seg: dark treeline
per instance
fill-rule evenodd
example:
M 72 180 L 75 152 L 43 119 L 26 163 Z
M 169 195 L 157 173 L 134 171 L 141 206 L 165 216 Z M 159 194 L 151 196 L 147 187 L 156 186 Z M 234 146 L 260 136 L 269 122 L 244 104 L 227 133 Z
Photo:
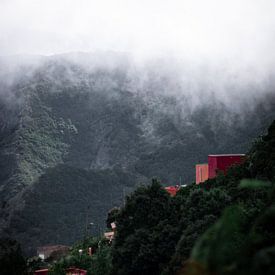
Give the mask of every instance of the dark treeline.
M 275 267 L 272 263 L 275 253 L 275 228 L 272 222 L 275 218 L 274 198 L 275 162 L 275 122 L 272 123 L 266 135 L 258 138 L 248 153 L 245 163 L 231 168 L 226 176 L 221 175 L 198 186 L 194 184 L 182 189 L 175 197 L 170 197 L 155 180 L 149 187 L 143 186 L 137 189 L 127 200 L 126 204 L 114 217 L 117 223 L 117 233 L 115 242 L 112 249 L 113 261 L 112 274 L 274 274 Z

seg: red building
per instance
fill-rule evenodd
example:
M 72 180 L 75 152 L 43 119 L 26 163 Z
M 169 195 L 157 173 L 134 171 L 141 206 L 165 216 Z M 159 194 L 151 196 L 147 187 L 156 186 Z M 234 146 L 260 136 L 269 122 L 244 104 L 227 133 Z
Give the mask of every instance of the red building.
M 48 275 L 49 270 L 47 269 L 42 269 L 40 270 L 36 270 L 34 273 L 34 275 Z
M 85 270 L 72 267 L 67 269 L 66 270 L 66 275 L 86 275 L 87 273 L 87 271 Z
M 220 171 L 226 174 L 226 171 L 233 165 L 242 163 L 245 159 L 245 155 L 243 154 L 225 154 L 223 155 L 209 155 L 208 158 L 208 175 L 210 179 L 216 177 L 217 173 Z
M 196 167 L 196 184 L 199 184 L 207 180 L 208 178 L 208 164 L 197 164 Z

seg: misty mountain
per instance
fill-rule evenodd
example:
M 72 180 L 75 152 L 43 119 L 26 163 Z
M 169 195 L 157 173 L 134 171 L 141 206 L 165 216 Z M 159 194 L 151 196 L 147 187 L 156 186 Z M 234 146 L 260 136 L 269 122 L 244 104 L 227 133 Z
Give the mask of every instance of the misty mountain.
M 181 82 L 181 71 L 176 71 L 166 63 L 167 68 L 160 68 L 158 63 L 148 68 L 134 66 L 129 56 L 122 54 L 106 53 L 99 55 L 87 55 L 79 53 L 75 55 L 46 57 L 37 57 L 28 62 L 19 62 L 16 57 L 6 60 L 0 60 L 0 171 L 1 235 L 8 234 L 20 241 L 27 253 L 32 253 L 37 246 L 52 243 L 71 244 L 76 240 L 84 237 L 86 233 L 97 234 L 103 229 L 107 211 L 113 207 L 121 205 L 125 195 L 141 182 L 146 183 L 153 177 L 159 178 L 164 185 L 184 184 L 193 182 L 195 174 L 194 167 L 196 163 L 206 162 L 208 154 L 229 153 L 245 153 L 252 141 L 263 132 L 275 117 L 275 99 L 274 86 L 270 79 L 258 86 L 240 85 L 236 87 L 231 79 L 224 87 L 223 96 L 219 96 L 219 85 L 199 80 L 196 87 L 192 81 L 188 82 L 189 73 L 186 68 L 187 81 Z M 225 96 L 232 88 L 235 96 L 229 100 Z M 96 226 L 86 229 L 87 222 L 93 222 Z

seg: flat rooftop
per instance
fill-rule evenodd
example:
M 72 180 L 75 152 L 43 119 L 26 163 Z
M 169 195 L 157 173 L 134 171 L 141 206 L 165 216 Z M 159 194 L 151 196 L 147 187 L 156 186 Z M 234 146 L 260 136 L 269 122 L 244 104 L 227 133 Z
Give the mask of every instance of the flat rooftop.
M 210 157 L 216 157 L 231 156 L 245 156 L 245 154 L 215 154 L 213 155 L 207 155 Z

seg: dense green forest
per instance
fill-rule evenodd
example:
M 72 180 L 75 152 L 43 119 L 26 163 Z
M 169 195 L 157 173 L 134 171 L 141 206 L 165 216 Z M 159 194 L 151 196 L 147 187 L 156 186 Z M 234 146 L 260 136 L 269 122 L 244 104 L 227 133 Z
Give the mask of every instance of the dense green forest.
M 116 208 L 109 212 L 107 219 L 107 227 L 110 228 L 110 223 L 115 221 L 117 225 L 115 239 L 112 244 L 101 238 L 88 238 L 75 244 L 71 250 L 70 255 L 54 263 L 51 268 L 51 275 L 64 274 L 65 267 L 74 266 L 86 268 L 89 274 L 164 274 L 208 275 L 259 274 L 272 275 L 275 271 L 274 261 L 275 253 L 275 125 L 275 120 L 268 130 L 267 134 L 258 138 L 247 155 L 246 161 L 241 165 L 232 167 L 226 175 L 220 174 L 214 179 L 209 180 L 200 185 L 191 184 L 179 191 L 175 197 L 170 197 L 157 180 L 153 180 L 151 185 L 138 187 L 134 192 L 127 197 L 125 205 L 121 209 Z M 78 252 L 80 248 L 86 251 L 88 247 L 93 247 L 94 253 L 92 257 Z M 6 258 L 1 257 L 1 266 Z M 19 264 L 22 259 L 18 256 Z
M 117 224 L 116 240 L 110 250 L 112 254 L 112 267 L 109 274 L 274 274 L 275 268 L 273 261 L 275 254 L 275 230 L 274 226 L 275 214 L 275 190 L 274 186 L 275 174 L 275 122 L 268 128 L 268 134 L 257 139 L 246 157 L 246 162 L 240 166 L 232 167 L 226 176 L 221 175 L 198 186 L 192 184 L 183 189 L 174 197 L 170 197 L 155 179 L 150 186 L 141 186 L 127 198 L 126 205 L 119 210 L 109 214 L 108 222 L 115 220 Z

